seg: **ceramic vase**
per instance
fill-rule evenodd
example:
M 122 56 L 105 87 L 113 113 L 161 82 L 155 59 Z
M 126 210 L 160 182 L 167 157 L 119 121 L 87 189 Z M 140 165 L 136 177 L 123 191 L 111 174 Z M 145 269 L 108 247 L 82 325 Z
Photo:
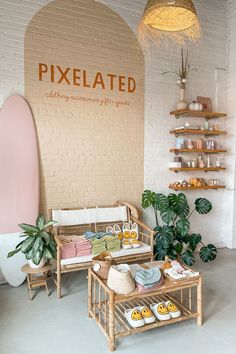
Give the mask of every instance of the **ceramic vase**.
M 177 104 L 177 110 L 182 110 L 187 109 L 188 105 L 186 101 L 186 90 L 185 88 L 181 88 L 180 91 L 180 100 Z

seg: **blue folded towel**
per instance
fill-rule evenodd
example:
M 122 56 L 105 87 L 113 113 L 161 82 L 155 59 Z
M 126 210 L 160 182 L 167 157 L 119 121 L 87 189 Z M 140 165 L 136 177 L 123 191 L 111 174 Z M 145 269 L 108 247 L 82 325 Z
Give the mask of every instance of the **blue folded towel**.
M 95 233 L 90 231 L 86 231 L 88 232 L 85 232 L 85 238 L 88 240 L 95 239 L 93 238 L 100 239 L 107 235 L 112 235 L 112 234 L 105 232 L 99 232 Z
M 152 287 L 156 284 L 160 282 L 161 278 L 161 272 L 159 268 L 157 267 L 153 268 L 152 268 L 140 270 L 136 271 L 135 276 L 135 281 L 142 285 L 146 288 Z

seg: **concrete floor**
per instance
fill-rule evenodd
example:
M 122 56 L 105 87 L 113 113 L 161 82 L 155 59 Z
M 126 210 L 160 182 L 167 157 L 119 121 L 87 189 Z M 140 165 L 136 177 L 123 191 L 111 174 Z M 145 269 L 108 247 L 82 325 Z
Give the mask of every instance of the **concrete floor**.
M 108 353 L 107 341 L 93 320 L 87 318 L 87 284 L 85 272 L 66 274 L 63 279 L 63 292 L 65 296 L 60 301 L 56 299 L 55 289 L 48 298 L 44 290 L 39 290 L 33 301 L 28 300 L 27 288 L 25 284 L 18 288 L 13 288 L 8 285 L 0 285 L 0 354 L 93 354 L 91 353 L 102 354 Z M 124 338 L 118 342 L 116 353 L 129 354 L 154 354 L 158 353 L 173 354 L 194 353 L 211 354 L 236 354 L 236 251 L 220 250 L 217 260 L 212 264 L 203 264 L 199 262 L 199 268 L 204 274 L 205 323 L 202 327 L 198 327 L 195 320 L 180 323 Z

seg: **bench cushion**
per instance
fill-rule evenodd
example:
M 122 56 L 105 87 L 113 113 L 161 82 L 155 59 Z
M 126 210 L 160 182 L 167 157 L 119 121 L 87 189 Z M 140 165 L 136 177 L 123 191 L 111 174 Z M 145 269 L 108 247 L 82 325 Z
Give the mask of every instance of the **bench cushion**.
M 148 245 L 143 243 L 142 247 L 133 249 L 122 249 L 119 251 L 110 253 L 113 258 L 117 258 L 119 257 L 135 255 L 139 254 L 143 254 L 152 252 L 151 246 Z M 84 263 L 92 261 L 93 255 L 89 255 L 89 256 L 76 257 L 67 259 L 62 259 L 61 261 L 61 265 L 65 265 L 78 264 Z

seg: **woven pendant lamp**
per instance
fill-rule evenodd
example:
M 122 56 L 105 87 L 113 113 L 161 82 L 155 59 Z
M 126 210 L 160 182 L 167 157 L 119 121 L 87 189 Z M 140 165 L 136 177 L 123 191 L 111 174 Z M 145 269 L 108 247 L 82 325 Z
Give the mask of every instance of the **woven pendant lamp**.
M 150 39 L 154 39 L 160 42 L 173 40 L 182 45 L 184 44 L 186 40 L 197 41 L 201 36 L 201 32 L 198 17 L 192 0 L 148 0 L 139 28 L 139 34 L 142 40 Z

